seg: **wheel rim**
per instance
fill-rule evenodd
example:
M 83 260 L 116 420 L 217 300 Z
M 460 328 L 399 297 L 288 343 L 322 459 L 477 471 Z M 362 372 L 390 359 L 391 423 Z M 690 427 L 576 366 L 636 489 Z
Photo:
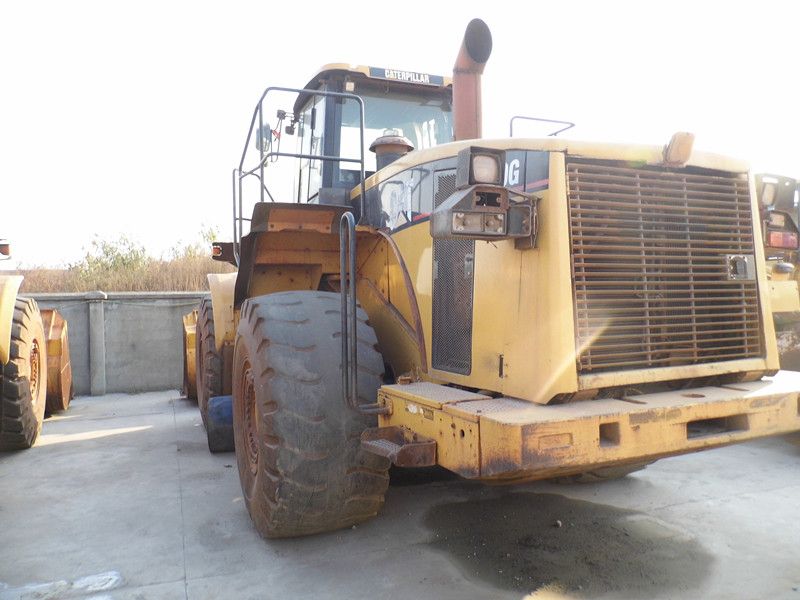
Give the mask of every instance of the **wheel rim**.
M 30 374 L 29 378 L 31 393 L 31 397 L 33 404 L 37 403 L 39 395 L 40 377 L 41 370 L 40 365 L 41 356 L 38 341 L 33 339 L 29 356 Z
M 250 363 L 248 361 L 244 363 L 243 374 L 242 388 L 243 408 L 243 427 L 245 435 L 244 443 L 248 466 L 251 476 L 256 477 L 258 466 L 258 440 L 256 406 L 256 400 L 254 380 Z

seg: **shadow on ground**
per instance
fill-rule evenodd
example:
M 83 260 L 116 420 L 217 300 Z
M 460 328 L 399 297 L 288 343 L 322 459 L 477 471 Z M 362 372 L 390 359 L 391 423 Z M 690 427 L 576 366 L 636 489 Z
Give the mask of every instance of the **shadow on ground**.
M 393 466 L 390 469 L 390 485 L 396 487 L 414 486 L 443 481 L 453 481 L 460 480 L 459 476 L 441 467 L 436 466 L 432 467 L 404 468 Z
M 482 581 L 503 589 L 528 592 L 553 583 L 576 597 L 591 597 L 606 593 L 622 598 L 642 598 L 671 591 L 680 596 L 680 592 L 695 589 L 707 576 L 713 559 L 692 537 L 668 524 L 640 513 L 551 494 L 539 494 L 496 489 L 489 492 L 491 497 L 436 506 L 426 515 L 425 524 L 432 532 L 431 546 L 450 555 L 466 577 Z

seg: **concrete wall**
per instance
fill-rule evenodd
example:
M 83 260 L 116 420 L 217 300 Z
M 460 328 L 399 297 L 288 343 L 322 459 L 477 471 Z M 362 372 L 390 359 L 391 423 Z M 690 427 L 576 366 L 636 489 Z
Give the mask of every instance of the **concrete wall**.
M 36 299 L 41 308 L 56 308 L 68 321 L 69 342 L 75 393 L 81 395 L 99 395 L 112 392 L 134 392 L 173 389 L 181 389 L 183 364 L 182 347 L 182 316 L 195 308 L 206 294 L 193 292 L 129 293 L 114 293 L 93 292 L 74 294 L 28 294 Z

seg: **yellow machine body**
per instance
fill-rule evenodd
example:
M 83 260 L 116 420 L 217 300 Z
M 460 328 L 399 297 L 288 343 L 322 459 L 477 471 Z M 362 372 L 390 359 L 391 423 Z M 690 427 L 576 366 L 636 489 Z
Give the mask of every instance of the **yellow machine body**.
M 193 399 L 197 399 L 196 378 L 196 327 L 198 316 L 198 310 L 194 309 L 193 311 L 183 316 L 182 321 L 183 359 L 184 363 L 183 376 L 183 392 L 187 398 Z
M 727 373 L 778 369 L 777 356 L 770 314 L 764 268 L 758 270 L 759 308 L 765 341 L 763 357 L 715 362 L 704 365 L 684 365 L 579 375 L 575 368 L 577 351 L 569 240 L 570 235 L 566 196 L 567 178 L 564 165 L 566 156 L 623 161 L 627 163 L 658 165 L 662 158 L 660 148 L 581 144 L 574 142 L 530 140 L 481 141 L 481 146 L 549 151 L 549 185 L 539 203 L 540 226 L 536 249 L 517 250 L 512 240 L 493 242 L 476 242 L 474 261 L 472 368 L 468 376 L 435 370 L 428 351 L 426 364 L 416 365 L 433 380 L 490 391 L 542 404 L 548 403 L 554 396 L 604 388 L 635 385 L 647 382 L 696 378 Z M 397 270 L 386 269 L 390 291 L 401 289 L 406 279 L 412 281 L 426 348 L 431 347 L 432 283 L 433 276 L 432 241 L 426 222 L 403 229 L 390 236 L 408 272 L 407 278 Z M 391 189 L 393 176 L 455 152 L 469 144 L 461 143 L 410 154 L 369 180 L 367 185 Z M 747 165 L 714 155 L 695 154 L 690 165 L 744 174 Z M 763 264 L 763 251 L 757 227 L 754 248 L 757 264 Z M 415 319 L 405 303 L 395 306 L 409 324 Z M 502 355 L 503 361 L 502 376 L 499 362 Z M 365 296 L 359 287 L 359 299 Z
M 71 363 L 69 349 L 68 327 L 65 318 L 55 309 L 40 309 L 47 347 L 47 412 L 51 413 L 66 410 L 73 396 L 73 389 Z
M 480 141 L 481 147 L 536 153 L 545 160 L 544 177 L 537 190 L 538 230 L 533 247 L 521 248 L 512 240 L 474 241 L 469 370 L 461 373 L 437 368 L 432 355 L 434 320 L 433 282 L 435 278 L 434 242 L 429 221 L 414 214 L 400 228 L 357 227 L 357 296 L 375 330 L 384 359 L 396 377 L 408 385 L 383 385 L 376 399 L 389 411 L 378 419 L 381 427 L 398 427 L 436 443 L 436 463 L 467 477 L 483 479 L 532 479 L 579 472 L 596 467 L 646 461 L 761 436 L 800 429 L 800 375 L 782 374 L 774 379 L 760 379 L 779 370 L 760 227 L 752 227 L 751 281 L 754 296 L 749 299 L 759 352 L 739 359 L 687 360 L 687 354 L 699 355 L 684 342 L 669 342 L 674 350 L 655 367 L 581 369 L 581 354 L 595 339 L 579 338 L 571 223 L 568 161 L 602 161 L 625 168 L 663 168 L 661 147 L 603 145 L 557 140 L 512 140 Z M 339 290 L 339 219 L 345 207 L 268 203 L 260 229 L 243 238 L 246 259 L 236 278 L 212 284 L 215 318 L 219 309 L 226 325 L 218 329 L 217 345 L 232 342 L 240 304 L 248 297 L 285 290 Z M 384 208 L 424 185 L 417 179 L 440 173 L 471 142 L 458 142 L 407 154 L 366 181 L 367 198 L 380 198 Z M 740 218 L 758 225 L 759 215 L 747 164 L 716 155 L 694 153 L 684 169 L 736 178 L 740 196 L 747 196 Z
M 41 309 L 40 311 L 46 344 L 45 352 L 47 368 L 47 412 L 51 413 L 67 409 L 72 398 L 73 392 L 71 363 L 69 350 L 67 322 L 59 312 L 53 309 Z M 4 365 L 10 360 L 10 347 L 15 305 L 19 290 L 24 276 L 0 276 L 0 365 Z
M 763 236 L 770 300 L 776 331 L 781 368 L 800 371 L 800 251 L 800 218 L 796 204 L 800 184 L 797 179 L 781 175 L 755 174 L 756 192 L 761 210 L 760 226 Z
M 378 420 L 381 426 L 400 426 L 436 443 L 438 464 L 466 478 L 509 480 L 537 479 L 574 474 L 618 464 L 650 462 L 659 458 L 701 450 L 763 436 L 800 430 L 798 397 L 800 374 L 782 370 L 774 379 L 726 386 L 706 386 L 675 391 L 625 395 L 603 399 L 545 406 L 506 397 L 496 398 L 429 383 L 384 386 L 378 397 L 391 412 Z
M 791 279 L 782 280 L 773 278 L 769 282 L 770 299 L 772 309 L 774 315 L 793 317 L 796 319 L 800 318 L 800 294 L 797 280 Z
M 23 276 L 0 276 L 0 365 L 6 364 L 10 357 L 11 330 L 15 303 L 18 291 L 23 279 Z
M 227 273 L 225 274 L 207 274 L 212 301 L 212 307 L 215 330 L 215 342 L 217 351 L 221 350 L 223 345 L 234 343 L 236 322 L 234 318 L 234 287 L 238 273 Z

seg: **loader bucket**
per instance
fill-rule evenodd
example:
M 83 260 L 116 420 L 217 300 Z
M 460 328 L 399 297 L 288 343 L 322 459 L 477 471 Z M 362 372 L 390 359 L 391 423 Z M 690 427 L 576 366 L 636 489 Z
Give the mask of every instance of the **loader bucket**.
M 59 312 L 53 309 L 41 309 L 41 315 L 45 334 L 47 351 L 47 381 L 46 412 L 49 414 L 66 410 L 73 396 L 72 375 L 69 350 L 67 322 Z
M 187 399 L 197 400 L 196 377 L 196 350 L 195 343 L 196 327 L 198 316 L 198 310 L 196 309 L 182 317 L 183 325 L 182 330 L 183 352 L 183 389 L 182 391 Z

